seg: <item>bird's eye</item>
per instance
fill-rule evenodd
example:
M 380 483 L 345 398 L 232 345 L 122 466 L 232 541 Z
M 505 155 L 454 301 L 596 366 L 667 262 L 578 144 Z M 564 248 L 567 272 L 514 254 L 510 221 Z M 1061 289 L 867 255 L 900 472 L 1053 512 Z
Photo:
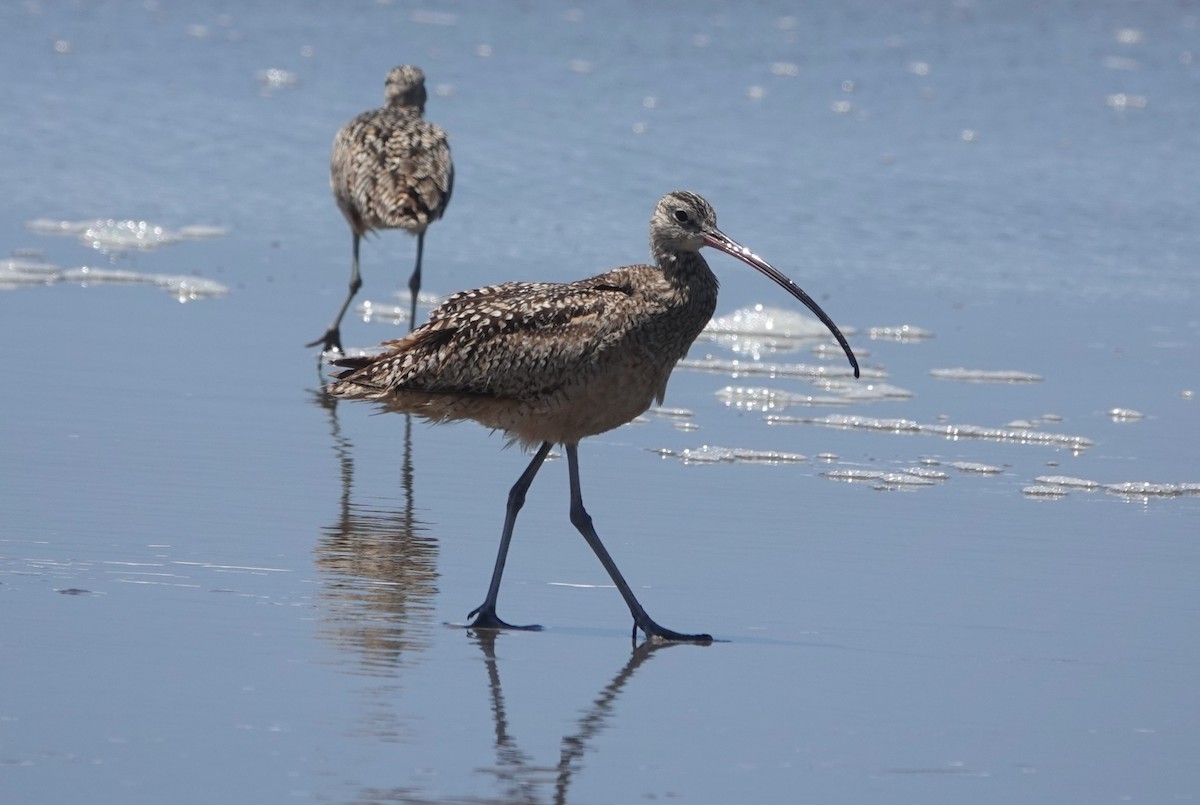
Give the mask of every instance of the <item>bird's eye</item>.
M 675 210 L 673 215 L 676 221 L 680 223 L 687 223 L 689 220 L 689 215 L 685 210 L 681 209 Z

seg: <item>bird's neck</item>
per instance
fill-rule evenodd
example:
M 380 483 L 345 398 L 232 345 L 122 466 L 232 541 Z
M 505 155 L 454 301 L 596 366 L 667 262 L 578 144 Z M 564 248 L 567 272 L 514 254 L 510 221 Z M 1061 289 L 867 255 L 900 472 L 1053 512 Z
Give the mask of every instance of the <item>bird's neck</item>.
M 697 251 L 679 251 L 658 255 L 657 263 L 669 285 L 674 289 L 671 294 L 677 301 L 676 314 L 682 316 L 687 322 L 688 335 L 684 349 L 691 342 L 712 316 L 716 307 L 718 287 L 718 280 L 703 257 Z
M 405 99 L 394 99 L 387 105 L 392 111 L 408 114 L 417 117 L 423 117 L 423 104 L 419 105 L 411 103 Z
M 701 254 L 696 251 L 674 251 L 656 254 L 657 263 L 669 281 L 674 284 L 687 287 L 695 290 L 708 289 L 715 295 L 718 284 L 716 277 Z

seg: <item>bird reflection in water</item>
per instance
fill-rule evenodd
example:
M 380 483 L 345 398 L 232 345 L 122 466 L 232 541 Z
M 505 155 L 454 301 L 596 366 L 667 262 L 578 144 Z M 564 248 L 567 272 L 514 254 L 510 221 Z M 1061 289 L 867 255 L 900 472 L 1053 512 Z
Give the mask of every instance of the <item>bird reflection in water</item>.
M 509 730 L 508 708 L 503 693 L 499 661 L 496 655 L 496 642 L 507 637 L 499 630 L 483 629 L 468 632 L 483 654 L 494 728 L 495 766 L 477 771 L 495 777 L 500 789 L 495 796 L 449 797 L 443 794 L 425 794 L 411 788 L 365 789 L 355 801 L 406 803 L 410 805 L 431 805 L 450 802 L 493 803 L 497 805 L 537 805 L 544 802 L 563 805 L 569 802 L 569 792 L 574 776 L 583 770 L 583 758 L 599 734 L 608 727 L 620 695 L 637 670 L 657 652 L 677 648 L 682 644 L 646 641 L 634 646 L 627 661 L 598 693 L 576 721 L 574 729 L 561 738 L 557 763 L 541 765 L 519 747 L 516 738 Z
M 317 543 L 315 564 L 321 573 L 320 599 L 325 619 L 319 634 L 344 649 L 352 649 L 360 655 L 360 672 L 374 676 L 391 676 L 405 661 L 405 656 L 428 649 L 432 638 L 434 599 L 436 593 L 438 546 L 435 539 L 422 533 L 424 525 L 414 518 L 411 420 L 405 422 L 400 482 L 404 505 L 397 507 L 384 500 L 374 506 L 354 500 L 354 455 L 352 441 L 341 431 L 336 409 L 337 401 L 322 390 L 314 390 L 312 399 L 328 412 L 334 450 L 339 460 L 341 487 L 337 520 L 323 529 Z

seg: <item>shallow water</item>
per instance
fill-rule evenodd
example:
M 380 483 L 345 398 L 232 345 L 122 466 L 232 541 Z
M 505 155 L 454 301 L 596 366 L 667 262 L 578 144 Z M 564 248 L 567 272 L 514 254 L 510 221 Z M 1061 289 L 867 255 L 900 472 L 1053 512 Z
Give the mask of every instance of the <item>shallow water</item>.
M 1174 4 L 909 3 L 803 10 L 786 3 L 657 5 L 303 4 L 282 12 L 162 3 L 18 4 L 0 9 L 6 88 L 0 239 L 0 325 L 11 373 L 0 394 L 0 800 L 7 802 L 569 802 L 686 801 L 1159 802 L 1196 800 L 1196 723 L 1200 339 L 1195 186 L 1199 15 Z M 506 492 L 528 459 L 477 427 L 432 427 L 322 397 L 313 354 L 299 346 L 322 331 L 344 292 L 350 237 L 327 192 L 328 143 L 342 121 L 379 103 L 388 67 L 419 62 L 432 83 L 427 116 L 450 131 L 459 176 L 451 209 L 426 238 L 426 286 L 436 294 L 505 279 L 571 279 L 645 257 L 646 218 L 661 193 L 684 186 L 712 200 L 724 230 L 796 278 L 849 334 L 865 379 L 847 384 L 843 357 L 812 329 L 765 337 L 761 320 L 698 342 L 668 391 L 669 410 L 586 442 L 581 453 L 585 497 L 601 534 L 652 615 L 671 628 L 711 631 L 720 643 L 632 651 L 623 604 L 568 521 L 565 461 L 545 466 L 520 517 L 500 603 L 503 617 L 547 628 L 486 639 L 455 627 L 486 591 Z M 413 240 L 391 232 L 363 244 L 364 301 L 392 305 L 411 268 Z M 734 261 L 715 254 L 723 317 L 757 304 L 788 310 L 786 298 Z M 355 318 L 342 328 L 348 344 L 368 348 L 404 326 Z M 45 222 L 102 222 L 88 239 Z

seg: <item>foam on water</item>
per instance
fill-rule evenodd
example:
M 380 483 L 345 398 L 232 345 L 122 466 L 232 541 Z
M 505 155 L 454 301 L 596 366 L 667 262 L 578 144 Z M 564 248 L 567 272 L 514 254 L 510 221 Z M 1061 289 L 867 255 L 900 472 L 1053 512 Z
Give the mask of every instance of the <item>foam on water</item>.
M 1111 483 L 1064 475 L 1040 475 L 1019 489 L 1021 494 L 1029 499 L 1056 500 L 1065 498 L 1073 492 L 1101 492 L 1131 500 L 1167 499 L 1200 496 L 1200 483 L 1162 483 L 1146 481 L 1130 481 Z M 827 479 L 849 483 L 872 484 L 875 489 L 918 488 L 938 485 L 950 479 L 950 474 L 931 467 L 940 465 L 954 469 L 967 476 L 999 476 L 1005 473 L 1004 467 L 985 463 L 966 461 L 943 462 L 935 458 L 920 459 L 920 465 L 897 470 L 868 469 L 840 467 L 820 472 Z
M 975 474 L 992 475 L 1001 474 L 1004 470 L 1000 467 L 978 462 L 956 461 L 947 463 L 947 465 L 962 472 Z
M 713 334 L 707 333 L 702 333 L 700 338 L 716 343 L 736 354 L 748 356 L 752 359 L 759 360 L 765 355 L 794 352 L 800 349 L 802 341 L 798 339 L 757 335 L 742 335 L 730 333 Z M 838 353 L 843 354 L 839 346 Z
M 676 451 L 666 448 L 662 448 L 652 451 L 665 458 L 676 458 L 685 464 L 736 463 L 745 462 L 775 464 L 790 463 L 799 463 L 807 461 L 807 456 L 795 453 L 745 448 L 731 448 L 709 445 L 703 445 L 697 448 L 688 448 L 681 451 Z
M 910 399 L 915 395 L 912 391 L 887 383 L 854 381 L 826 380 L 815 382 L 828 391 L 835 393 L 841 398 L 851 402 L 874 402 L 888 400 L 897 400 Z
M 905 470 L 901 472 L 847 468 L 823 471 L 821 475 L 831 480 L 849 483 L 871 483 L 875 489 L 881 490 L 930 488 L 938 485 L 948 476 L 933 477 Z
M 933 480 L 944 480 L 950 478 L 949 474 L 943 471 L 934 469 L 924 466 L 906 468 L 903 472 L 906 474 L 928 479 Z
M 15 256 L 10 258 L 0 261 L 0 290 L 10 290 L 20 286 L 41 285 L 52 284 L 60 279 L 62 271 L 58 266 L 44 262 L 42 258 L 30 256 Z
M 930 375 L 938 379 L 965 382 L 1020 383 L 1029 383 L 1042 382 L 1045 378 L 1036 374 L 1015 370 L 977 370 L 958 367 L 960 368 L 930 369 Z
M 198 224 L 181 226 L 177 231 L 177 235 L 183 239 L 204 239 L 222 237 L 226 235 L 228 230 L 224 227 L 211 225 Z
M 152 275 L 154 284 L 176 297 L 181 302 L 222 296 L 229 292 L 228 287 L 219 282 L 201 277 L 182 275 Z
M 1096 489 L 1102 486 L 1099 482 L 1086 479 L 1069 476 L 1053 475 L 1044 475 L 1034 478 L 1039 484 L 1061 488 L 1066 487 L 1081 489 Z
M 825 360 L 845 360 L 845 354 L 841 346 L 835 343 L 820 343 L 810 347 L 809 352 L 815 357 Z M 853 350 L 860 361 L 873 355 L 870 350 L 857 346 Z
M 849 365 L 843 366 L 831 365 L 827 366 L 799 363 L 765 363 L 749 361 L 721 359 L 709 356 L 702 359 L 683 359 L 677 364 L 678 368 L 727 374 L 734 378 L 742 376 L 796 377 L 807 378 L 831 378 L 848 379 L 853 378 L 853 370 Z M 865 380 L 880 380 L 888 378 L 885 371 L 864 366 L 861 370 L 861 378 Z
M 673 419 L 689 419 L 694 418 L 695 413 L 689 409 L 676 407 L 658 406 L 648 410 L 647 414 Z
M 14 260 L 0 262 L 0 290 L 11 290 L 18 287 L 34 285 L 50 285 L 58 283 L 75 283 L 85 287 L 97 285 L 150 285 L 163 289 L 182 302 L 222 296 L 230 292 L 228 287 L 216 281 L 197 276 L 145 273 L 126 269 L 86 266 L 69 269 L 62 269 L 48 264 Z
M 1200 496 L 1200 483 L 1161 483 L 1145 481 L 1128 481 L 1116 483 L 1106 483 L 1078 477 L 1061 475 L 1041 475 L 1020 487 L 1020 493 L 1027 498 L 1043 500 L 1059 500 L 1067 497 L 1073 492 L 1102 492 L 1129 500 L 1169 499 Z M 820 472 L 822 476 L 832 480 L 850 483 L 872 484 L 877 489 L 906 487 L 910 488 L 936 485 L 949 479 L 950 474 L 930 467 L 940 465 L 954 469 L 967 476 L 994 477 L 1005 475 L 1004 467 L 979 462 L 961 461 L 945 462 L 932 458 L 920 459 L 920 466 L 910 467 L 897 471 L 840 467 Z
M 178 236 L 161 226 L 151 224 L 145 221 L 121 220 L 106 219 L 97 221 L 82 231 L 78 236 L 85 244 L 102 253 L 122 253 L 153 250 L 179 241 Z
M 845 469 L 836 469 L 822 472 L 821 475 L 832 480 L 851 482 L 873 482 L 883 477 L 884 472 L 875 470 Z
M 1161 483 L 1145 481 L 1129 481 L 1113 483 L 1106 483 L 1078 477 L 1055 475 L 1043 475 L 1035 478 L 1036 484 L 1021 490 L 1028 495 L 1063 497 L 1072 491 L 1080 491 L 1091 492 L 1102 491 L 1122 497 L 1147 499 L 1154 498 L 1168 498 L 1200 495 L 1200 483 Z
M 810 315 L 794 310 L 756 304 L 713 319 L 706 325 L 704 332 L 709 335 L 727 334 L 769 336 L 796 339 L 826 338 L 830 334 L 825 325 Z M 856 333 L 856 329 L 842 327 L 843 333 L 848 336 Z
M 1044 485 L 1030 485 L 1022 488 L 1022 494 L 1027 497 L 1046 499 L 1057 499 L 1065 497 L 1067 493 L 1063 488 Z
M 763 387 L 725 386 L 714 393 L 726 406 L 741 410 L 765 412 L 782 410 L 790 406 L 809 406 L 846 405 L 859 402 L 876 402 L 912 398 L 912 392 L 886 383 L 855 383 L 840 381 L 814 381 L 814 384 L 829 394 L 810 394 Z
M 362 321 L 367 323 L 374 322 L 390 325 L 395 325 L 408 321 L 408 307 L 389 303 L 375 303 L 370 300 L 366 300 L 355 307 Z
M 701 337 L 720 344 L 736 353 L 748 355 L 756 359 L 765 354 L 794 351 L 800 348 L 802 342 L 817 339 L 827 340 L 831 336 L 824 324 L 810 315 L 799 311 L 756 304 L 712 319 L 705 327 Z M 844 334 L 851 335 L 857 332 L 852 328 L 842 328 Z M 838 355 L 844 354 L 839 346 L 831 343 L 831 347 L 836 346 Z
M 901 418 L 877 418 L 852 415 L 831 415 L 815 418 L 768 415 L 765 420 L 771 424 L 810 424 L 836 428 L 875 431 L 891 433 L 909 433 L 941 436 L 950 439 L 975 439 L 1069 448 L 1077 453 L 1093 445 L 1092 440 L 1082 436 L 1007 428 L 996 428 L 965 424 L 929 424 Z
M 360 315 L 363 322 L 375 322 L 390 325 L 394 325 L 407 321 L 411 294 L 407 291 L 397 291 L 393 296 L 403 301 L 399 304 L 387 302 L 378 302 L 368 299 L 358 304 L 355 309 Z M 430 308 L 440 305 L 447 298 L 441 295 L 423 291 L 418 293 L 418 305 Z
M 26 228 L 32 232 L 44 235 L 74 236 L 87 246 L 104 254 L 116 255 L 154 250 L 187 239 L 222 237 L 227 231 L 221 227 L 199 224 L 187 225 L 177 230 L 143 220 L 104 218 L 79 221 L 74 221 L 40 218 L 26 222 Z
M 806 394 L 759 387 L 744 387 L 726 386 L 715 392 L 716 397 L 728 407 L 732 407 L 739 410 L 765 412 L 780 410 L 792 406 L 850 405 L 850 400 L 839 396 Z
M 297 87 L 300 83 L 299 75 L 294 72 L 279 68 L 268 68 L 256 71 L 256 78 L 262 86 L 265 95 L 278 90 Z
M 1158 483 L 1142 481 L 1134 481 L 1105 485 L 1105 490 L 1110 493 L 1127 497 L 1145 498 L 1154 497 L 1174 497 L 1200 495 L 1200 483 Z
M 888 340 L 907 343 L 926 340 L 934 337 L 933 332 L 916 326 L 906 324 L 897 326 L 869 327 L 866 332 L 869 338 L 873 340 Z

